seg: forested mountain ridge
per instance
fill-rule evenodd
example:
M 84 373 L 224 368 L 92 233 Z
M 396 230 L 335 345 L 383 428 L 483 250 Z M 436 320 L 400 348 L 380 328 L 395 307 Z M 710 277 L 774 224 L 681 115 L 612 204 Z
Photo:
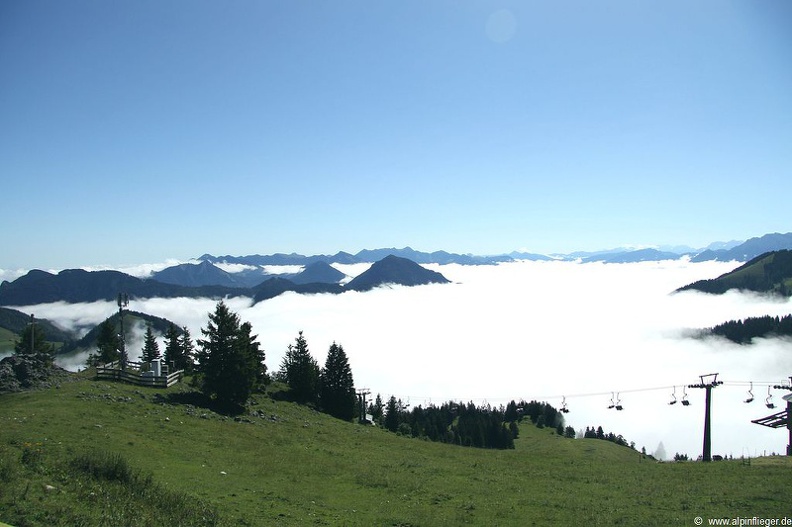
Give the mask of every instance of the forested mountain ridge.
M 21 312 L 17 310 L 0 307 L 0 328 L 6 329 L 15 334 L 20 334 L 31 321 L 30 315 Z M 43 331 L 47 341 L 52 342 L 67 342 L 73 339 L 73 335 L 70 333 L 61 329 L 48 320 L 36 318 L 35 322 Z
M 780 317 L 773 317 L 768 315 L 761 317 L 751 317 L 741 320 L 732 320 L 718 325 L 705 331 L 705 333 L 722 336 L 738 344 L 750 344 L 754 338 L 771 337 L 792 337 L 792 315 L 788 315 Z
M 0 305 L 29 305 L 62 301 L 73 303 L 103 300 L 111 301 L 115 299 L 119 292 L 126 292 L 132 297 L 144 298 L 207 297 L 239 296 L 239 289 L 217 286 L 187 287 L 164 283 L 153 280 L 145 280 L 117 271 L 87 271 L 80 269 L 68 269 L 55 274 L 39 270 L 33 270 L 11 282 L 5 281 L 0 284 Z
M 116 271 L 87 271 L 79 269 L 65 270 L 55 274 L 35 269 L 12 282 L 5 281 L 0 284 L 0 305 L 20 306 L 61 301 L 72 303 L 114 300 L 121 291 L 133 298 L 208 298 L 221 299 L 227 297 L 248 296 L 259 302 L 289 291 L 305 294 L 326 293 L 339 294 L 346 290 L 360 290 L 365 279 L 364 290 L 387 283 L 411 286 L 449 281 L 439 273 L 425 269 L 418 264 L 406 259 L 391 256 L 384 259 L 385 263 L 375 262 L 370 270 L 363 273 L 365 277 L 355 285 L 342 286 L 338 283 L 324 283 L 320 282 L 296 283 L 281 277 L 272 277 L 251 288 L 244 288 L 206 285 L 194 287 L 163 283 L 152 279 L 145 280 Z M 317 279 L 318 275 L 329 276 L 334 269 L 320 268 L 296 276 L 305 279 Z
M 767 293 L 773 293 L 785 296 L 792 296 L 792 250 L 781 250 L 762 254 L 732 271 L 714 279 L 700 280 L 677 289 L 677 292 L 693 290 L 714 294 L 721 294 L 731 289 L 736 289 Z

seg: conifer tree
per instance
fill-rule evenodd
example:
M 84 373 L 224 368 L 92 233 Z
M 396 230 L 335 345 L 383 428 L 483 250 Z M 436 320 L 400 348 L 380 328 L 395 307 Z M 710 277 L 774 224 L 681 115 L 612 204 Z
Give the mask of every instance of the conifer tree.
M 90 365 L 105 364 L 118 360 L 120 357 L 119 349 L 120 345 L 120 341 L 118 333 L 114 323 L 109 318 L 100 324 L 99 331 L 96 342 L 97 348 L 96 354 L 90 355 L 88 361 Z
M 204 394 L 227 406 L 241 406 L 246 402 L 256 383 L 257 370 L 254 366 L 253 353 L 258 358 L 259 344 L 250 333 L 250 325 L 246 323 L 241 327 L 239 316 L 230 311 L 223 301 L 219 301 L 214 312 L 210 314 L 207 328 L 201 330 L 205 338 L 198 341 L 198 360 L 199 384 Z
M 320 402 L 324 411 L 333 416 L 345 420 L 351 420 L 356 414 L 357 401 L 352 373 L 345 353 L 342 346 L 334 342 L 329 349 L 325 365 L 320 374 Z
M 304 404 L 317 402 L 319 395 L 319 382 L 320 370 L 317 362 L 311 355 L 302 331 L 300 331 L 294 345 L 290 344 L 282 361 L 280 371 L 280 376 L 288 385 L 292 396 L 295 401 Z
M 26 326 L 22 332 L 19 339 L 15 344 L 14 353 L 20 355 L 39 355 L 50 358 L 54 352 L 54 346 L 46 341 L 46 337 L 43 328 L 39 325 L 31 323 Z
M 395 396 L 391 396 L 386 406 L 384 421 L 384 427 L 392 432 L 397 432 L 400 420 L 400 405 L 396 400 Z
M 173 372 L 183 368 L 178 367 L 181 361 L 182 350 L 179 333 L 175 325 L 171 322 L 165 335 L 165 344 L 164 359 L 166 363 L 173 367 Z
M 142 352 L 142 357 L 141 359 L 143 363 L 149 363 L 154 360 L 161 358 L 161 355 L 158 344 L 154 335 L 150 324 L 148 324 L 144 340 L 144 344 Z
M 19 355 L 25 355 L 47 367 L 52 366 L 54 358 L 55 348 L 51 343 L 46 342 L 46 336 L 42 327 L 34 323 L 30 323 L 23 330 L 19 340 L 15 343 L 14 354 Z M 17 376 L 24 385 L 23 376 L 18 371 Z
M 369 404 L 368 412 L 370 413 L 374 422 L 382 426 L 384 414 L 384 404 L 382 400 L 381 395 L 378 393 L 375 399 L 375 402 Z
M 192 340 L 191 335 L 186 325 L 182 329 L 182 333 L 180 341 L 182 363 L 181 368 L 188 372 L 192 372 L 195 367 L 195 353 L 194 344 Z

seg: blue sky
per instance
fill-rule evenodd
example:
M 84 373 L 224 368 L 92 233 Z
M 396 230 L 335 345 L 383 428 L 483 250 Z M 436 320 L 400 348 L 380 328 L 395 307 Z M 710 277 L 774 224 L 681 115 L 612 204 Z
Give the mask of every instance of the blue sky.
M 0 4 L 0 268 L 62 267 L 185 259 L 203 254 L 326 253 L 392 246 L 491 254 L 521 249 L 544 253 L 602 249 L 622 245 L 686 244 L 693 246 L 792 230 L 792 4 L 786 0 L 744 1 L 426 1 L 147 1 L 131 2 L 6 0 Z

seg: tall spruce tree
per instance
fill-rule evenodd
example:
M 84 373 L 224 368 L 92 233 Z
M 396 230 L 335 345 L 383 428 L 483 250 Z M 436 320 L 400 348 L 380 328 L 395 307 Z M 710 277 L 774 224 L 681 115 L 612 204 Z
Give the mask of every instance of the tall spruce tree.
M 165 334 L 165 342 L 164 359 L 167 364 L 173 368 L 173 372 L 183 368 L 179 366 L 181 359 L 182 351 L 179 332 L 175 325 L 171 322 Z
M 182 333 L 180 341 L 182 357 L 183 362 L 181 366 L 186 372 L 193 372 L 195 368 L 195 348 L 188 327 L 183 325 L 182 329 Z
M 320 374 L 320 402 L 322 409 L 327 413 L 342 420 L 350 420 L 356 415 L 357 402 L 352 373 L 348 360 L 342 346 L 334 342 L 329 349 L 325 365 Z
M 246 346 L 244 352 L 247 357 L 255 376 L 255 387 L 264 386 L 269 383 L 269 379 L 265 362 L 265 354 L 264 350 L 260 348 L 260 344 L 257 340 L 257 335 L 252 335 L 252 325 L 248 322 L 243 322 L 240 327 L 240 345 Z
M 118 360 L 120 356 L 119 350 L 120 344 L 119 334 L 115 325 L 108 317 L 99 327 L 99 333 L 96 340 L 97 352 L 89 357 L 88 361 L 90 365 L 105 364 Z
M 395 396 L 391 396 L 386 405 L 384 423 L 385 428 L 393 432 L 397 431 L 401 418 L 400 414 L 401 412 L 401 404 L 396 400 Z
M 161 358 L 161 355 L 158 344 L 154 335 L 150 324 L 148 324 L 145 336 L 141 359 L 143 363 L 149 363 L 154 360 Z
M 222 300 L 217 305 L 214 313 L 209 314 L 209 320 L 206 329 L 201 329 L 204 339 L 198 340 L 198 359 L 199 383 L 203 393 L 225 406 L 241 406 L 245 404 L 256 384 L 257 370 L 254 364 L 258 359 L 259 345 L 250 334 L 250 325 L 246 324 L 242 328 L 238 315 L 230 311 Z
M 173 371 L 183 370 L 189 372 L 193 370 L 193 351 L 194 347 L 188 329 L 185 327 L 180 330 L 171 322 L 165 336 L 166 343 L 164 356 L 165 362 L 172 366 Z
M 320 370 L 317 362 L 311 355 L 305 338 L 300 330 L 294 345 L 290 344 L 287 349 L 281 364 L 279 376 L 288 384 L 292 398 L 297 402 L 305 404 L 317 402 L 319 397 L 319 382 Z

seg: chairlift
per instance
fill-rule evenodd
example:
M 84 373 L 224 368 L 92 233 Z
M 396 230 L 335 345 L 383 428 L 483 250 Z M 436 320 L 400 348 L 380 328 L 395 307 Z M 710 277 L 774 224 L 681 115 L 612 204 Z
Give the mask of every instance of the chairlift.
M 672 400 L 667 404 L 672 405 L 673 405 L 677 403 L 677 398 L 675 394 L 675 385 L 673 388 L 672 396 Z
M 610 406 L 609 404 L 608 409 L 612 409 L 615 408 L 616 404 L 614 402 L 614 392 L 612 392 L 612 396 L 610 402 Z
M 562 396 L 562 402 L 561 407 L 559 411 L 566 414 L 567 413 L 569 412 L 565 399 L 565 396 Z
M 688 406 L 690 405 L 690 401 L 687 398 L 688 396 L 686 392 L 686 387 L 683 386 L 683 397 L 681 401 L 681 404 L 684 406 Z
M 620 400 L 619 394 L 618 392 L 616 396 L 617 398 L 615 409 L 618 411 L 622 411 L 623 409 L 623 407 Z
M 766 399 L 766 407 L 770 409 L 771 409 L 775 408 L 775 404 L 772 401 L 771 387 L 769 385 L 768 388 L 768 395 Z
M 753 387 L 753 383 L 751 381 L 750 383 L 750 387 L 748 391 L 748 398 L 743 401 L 746 403 L 751 403 L 754 399 L 754 395 L 752 391 Z

